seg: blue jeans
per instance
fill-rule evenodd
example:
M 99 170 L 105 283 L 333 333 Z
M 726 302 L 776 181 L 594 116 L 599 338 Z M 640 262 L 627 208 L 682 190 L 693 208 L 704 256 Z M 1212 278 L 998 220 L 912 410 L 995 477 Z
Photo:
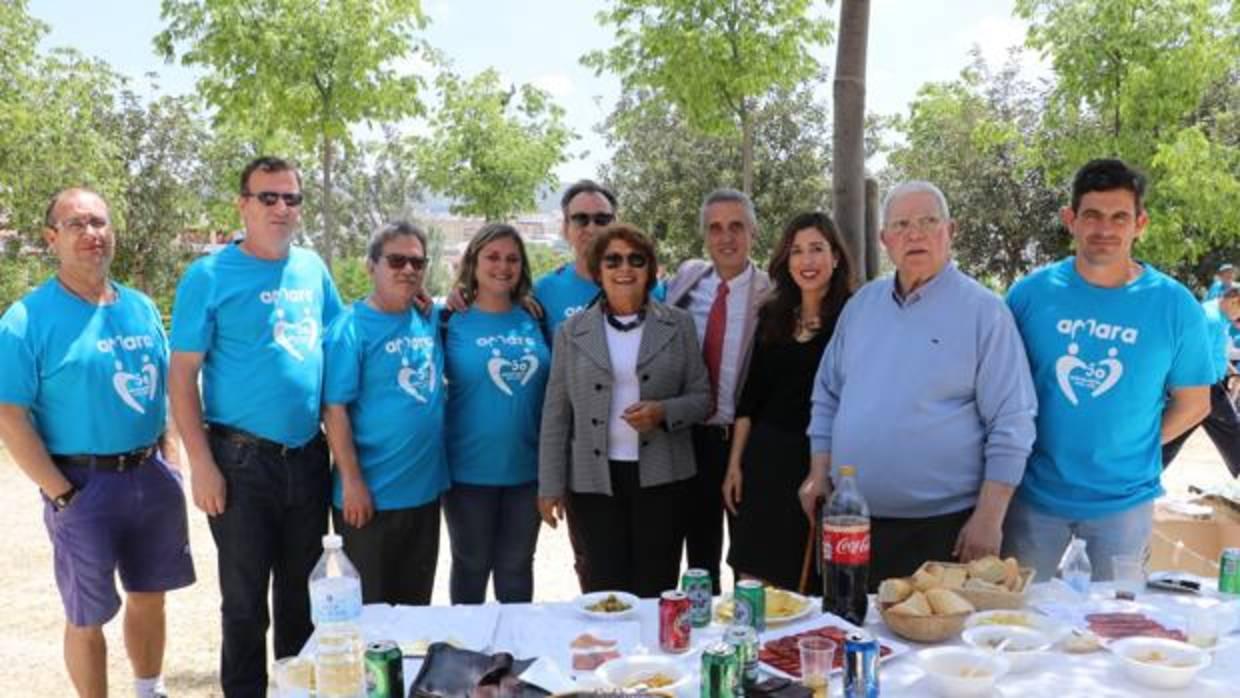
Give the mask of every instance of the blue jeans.
M 1054 577 L 1063 553 L 1073 535 L 1086 541 L 1086 548 L 1092 567 L 1093 581 L 1108 581 L 1113 578 L 1112 556 L 1121 554 L 1145 556 L 1152 527 L 1153 500 L 1110 515 L 1088 520 L 1074 520 L 1058 517 L 1038 510 L 1017 498 L 1013 498 L 1005 520 L 1003 548 L 1004 555 L 1015 555 L 1023 566 L 1034 567 L 1037 571 L 1036 580 L 1045 581 Z
M 509 486 L 489 486 L 455 483 L 443 496 L 443 506 L 451 544 L 452 564 L 450 575 L 450 595 L 452 604 L 480 604 L 485 601 L 487 582 L 493 575 L 495 598 L 504 603 L 523 603 L 532 601 L 533 587 L 533 559 L 541 519 L 537 510 L 537 483 Z
M 222 514 L 207 518 L 217 548 L 222 620 L 221 684 L 226 698 L 264 698 L 267 691 L 266 633 L 269 621 L 268 606 L 269 585 L 273 622 L 273 647 L 276 658 L 298 654 L 312 632 L 307 579 L 322 552 L 321 538 L 327 531 L 331 482 L 327 446 L 322 436 L 285 455 L 255 446 L 233 442 L 208 432 L 212 454 L 226 482 L 226 508 Z

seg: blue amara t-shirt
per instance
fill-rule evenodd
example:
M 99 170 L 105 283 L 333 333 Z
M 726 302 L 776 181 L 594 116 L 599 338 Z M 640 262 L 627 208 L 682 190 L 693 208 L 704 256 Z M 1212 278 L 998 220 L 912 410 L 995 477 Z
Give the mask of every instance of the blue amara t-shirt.
M 1017 496 L 1038 509 L 1056 516 L 1079 520 L 1096 518 L 1125 510 L 1161 495 L 1161 421 L 1168 390 L 1211 384 L 1213 372 L 1202 310 L 1187 288 L 1147 264 L 1139 278 L 1118 289 L 1090 285 L 1076 272 L 1072 256 L 1036 271 L 1013 286 L 1008 299 L 1027 350 L 1038 397 L 1037 438 Z
M 442 345 L 438 342 L 435 322 L 412 309 L 402 313 L 384 313 L 359 300 L 343 312 L 329 328 L 324 347 L 325 361 L 324 404 L 346 405 L 362 473 L 378 511 L 418 507 L 436 499 L 450 484 L 443 443 L 444 405 Z M 343 492 L 339 471 L 334 471 L 333 496 L 336 507 L 343 507 Z
M 154 444 L 164 429 L 166 418 L 165 383 L 168 355 L 167 342 L 158 310 L 146 295 L 114 282 L 115 302 L 101 306 L 89 304 L 64 289 L 54 277 L 11 306 L 0 319 L 0 402 L 26 407 L 49 453 L 60 455 L 105 455 L 123 453 Z
M 521 308 L 499 313 L 484 312 L 475 305 L 468 312 L 452 314 L 447 323 L 445 351 L 446 371 L 448 383 L 446 447 L 453 482 L 481 485 L 515 485 L 536 481 L 538 440 L 544 392 L 550 368 L 550 350 L 538 322 Z
M 538 279 L 534 285 L 533 292 L 536 299 L 544 310 L 550 339 L 554 337 L 561 324 L 574 315 L 587 307 L 600 294 L 600 287 L 591 280 L 581 277 L 577 272 L 574 264 L 566 263 Z M 666 294 L 666 286 L 661 280 L 650 293 L 655 300 L 664 301 Z
M 1215 382 L 1221 381 L 1227 375 L 1229 363 L 1229 351 L 1232 342 L 1230 331 L 1233 327 L 1232 323 L 1220 307 L 1218 298 L 1201 303 L 1205 319 L 1214 369 Z
M 171 339 L 172 352 L 205 353 L 202 378 L 205 420 L 236 428 L 288 446 L 302 446 L 318 433 L 322 375 L 322 332 L 341 310 L 341 301 L 328 270 L 319 257 L 309 250 L 291 248 L 286 259 L 265 261 L 244 252 L 238 244 L 231 244 L 214 254 L 199 259 L 190 266 L 179 285 L 173 311 Z

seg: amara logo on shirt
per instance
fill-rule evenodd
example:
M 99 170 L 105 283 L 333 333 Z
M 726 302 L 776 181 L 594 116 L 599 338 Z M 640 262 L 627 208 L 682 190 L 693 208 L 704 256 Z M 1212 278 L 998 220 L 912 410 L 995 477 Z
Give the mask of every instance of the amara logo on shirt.
M 1124 374 L 1124 366 L 1119 357 L 1119 347 L 1110 346 L 1103 357 L 1092 362 L 1081 356 L 1081 347 L 1077 340 L 1078 333 L 1090 338 L 1121 344 L 1135 345 L 1139 336 L 1139 329 L 1100 322 L 1091 318 L 1074 320 L 1062 319 L 1055 325 L 1058 332 L 1071 338 L 1065 353 L 1055 361 L 1055 373 L 1058 386 L 1070 404 L 1077 406 L 1082 396 L 1097 398 L 1105 394 L 1117 384 Z

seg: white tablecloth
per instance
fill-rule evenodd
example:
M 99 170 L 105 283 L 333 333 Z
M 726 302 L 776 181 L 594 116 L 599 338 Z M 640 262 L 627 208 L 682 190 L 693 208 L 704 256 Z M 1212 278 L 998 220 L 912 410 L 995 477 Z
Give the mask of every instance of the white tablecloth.
M 451 639 L 471 649 L 490 652 L 507 651 L 519 658 L 549 656 L 567 671 L 568 644 L 575 635 L 600 623 L 583 617 L 571 603 L 494 605 L 479 607 L 406 607 L 368 606 L 361 622 L 368 641 L 387 638 L 399 642 Z M 1214 651 L 1213 662 L 1188 688 L 1179 691 L 1153 690 L 1132 682 L 1124 673 L 1118 658 L 1105 651 L 1082 655 L 1054 652 L 1031 672 L 1007 676 L 1000 680 L 996 696 L 1037 696 L 1105 698 L 1111 696 L 1180 696 L 1202 698 L 1240 697 L 1240 635 L 1234 633 L 1222 639 Z M 883 697 L 933 695 L 913 655 L 924 646 L 893 638 L 872 609 L 866 628 L 882 640 L 895 640 L 909 647 L 908 653 L 884 661 L 879 672 Z M 1150 591 L 1141 594 L 1133 609 L 1155 614 L 1162 619 L 1184 619 L 1193 606 L 1218 604 L 1217 599 Z M 635 625 L 638 639 L 630 651 L 661 654 L 658 645 L 657 600 L 645 599 L 640 604 L 636 615 L 625 622 Z M 691 652 L 676 658 L 696 674 L 702 646 L 720 640 L 725 626 L 716 624 L 693 631 Z M 813 614 L 776 630 L 796 631 L 818 627 L 828 620 L 818 613 L 816 604 Z M 412 683 L 421 661 L 407 659 L 404 666 L 406 683 Z M 1095 600 L 1111 596 L 1109 587 L 1095 584 Z M 837 673 L 832 680 L 832 695 L 839 695 L 841 682 Z M 697 696 L 696 681 L 686 695 Z M 489 638 L 486 645 L 476 645 L 483 637 Z M 1037 597 L 1037 587 L 1030 593 Z

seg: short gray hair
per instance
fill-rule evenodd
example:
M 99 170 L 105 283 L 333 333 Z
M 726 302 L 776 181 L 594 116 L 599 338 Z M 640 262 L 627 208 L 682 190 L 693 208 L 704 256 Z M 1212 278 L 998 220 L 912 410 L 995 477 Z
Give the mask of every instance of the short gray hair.
M 702 231 L 706 232 L 706 214 L 708 207 L 714 204 L 731 202 L 740 203 L 744 208 L 751 230 L 756 233 L 757 229 L 756 216 L 753 201 L 746 193 L 730 188 L 719 188 L 708 194 L 703 200 L 700 211 L 700 227 Z
M 415 224 L 404 220 L 398 220 L 386 224 L 373 234 L 367 243 L 367 259 L 375 264 L 380 260 L 384 246 L 390 241 L 398 237 L 411 236 L 419 241 L 423 249 L 423 256 L 429 255 L 427 237 L 422 228 Z
M 945 222 L 951 219 L 948 203 L 944 194 L 937 186 L 930 182 L 922 180 L 911 180 L 899 184 L 892 188 L 884 198 L 881 208 L 882 216 L 880 223 L 880 228 L 885 227 L 890 207 L 899 198 L 910 194 L 923 193 L 931 194 L 935 199 L 940 214 Z

